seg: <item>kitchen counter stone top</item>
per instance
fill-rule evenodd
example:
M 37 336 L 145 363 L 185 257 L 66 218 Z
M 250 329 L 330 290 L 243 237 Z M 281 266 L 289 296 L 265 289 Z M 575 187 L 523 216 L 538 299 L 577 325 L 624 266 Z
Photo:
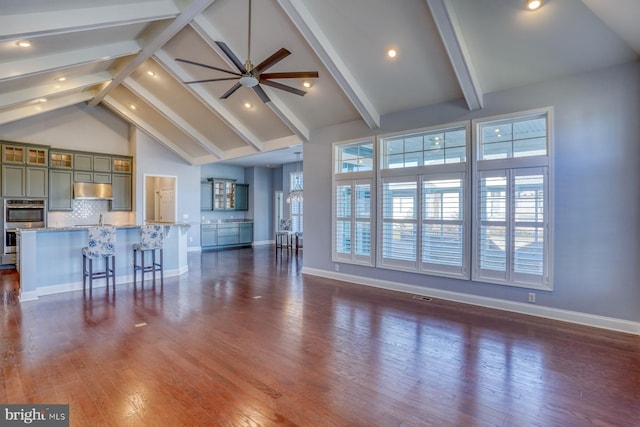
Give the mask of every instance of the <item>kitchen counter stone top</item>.
M 17 229 L 18 232 L 30 231 L 43 232 L 73 231 L 84 231 L 90 227 L 97 227 L 97 224 L 89 224 L 85 225 L 79 224 L 80 225 L 60 226 L 47 227 L 35 228 L 27 228 Z M 138 228 L 142 225 L 130 224 L 120 225 L 106 224 L 102 225 L 105 226 L 112 226 L 118 229 L 123 229 Z M 191 225 L 187 223 L 152 223 L 155 225 L 159 225 L 167 227 L 170 226 L 186 227 L 190 227 Z

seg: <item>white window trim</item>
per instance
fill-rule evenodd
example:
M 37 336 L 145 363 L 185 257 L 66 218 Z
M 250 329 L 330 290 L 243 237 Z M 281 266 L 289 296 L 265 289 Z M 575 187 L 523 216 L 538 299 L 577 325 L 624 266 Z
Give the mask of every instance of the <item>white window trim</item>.
M 336 142 L 332 144 L 332 199 L 331 204 L 332 228 L 331 232 L 332 256 L 332 262 L 336 262 L 375 267 L 376 251 L 376 225 L 377 217 L 375 216 L 377 203 L 376 200 L 376 171 L 377 159 L 376 140 L 372 137 Z M 351 254 L 336 253 L 336 229 L 337 225 L 336 204 L 336 190 L 338 185 L 350 184 L 352 189 L 351 233 L 353 238 L 356 222 L 354 206 L 353 202 L 355 197 L 355 186 L 359 183 L 370 183 L 371 200 L 370 211 L 370 256 L 364 256 L 355 254 L 353 244 Z M 364 143 L 372 143 L 373 166 L 371 171 L 345 172 L 336 172 L 336 149 L 343 146 L 363 144 Z
M 473 281 L 525 288 L 549 291 L 553 290 L 554 211 L 554 177 L 553 107 L 536 109 L 477 119 L 472 120 L 472 146 L 473 154 L 472 168 L 473 210 L 472 214 L 473 220 L 472 273 L 471 277 Z M 545 230 L 544 243 L 545 243 L 543 279 L 541 285 L 519 280 L 517 273 L 507 271 L 507 280 L 481 275 L 479 262 L 480 252 L 479 248 L 481 227 L 480 226 L 480 208 L 479 179 L 482 172 L 505 170 L 510 171 L 539 167 L 546 168 L 547 172 L 546 180 L 544 216 Z M 547 121 L 547 155 L 488 160 L 480 160 L 480 125 L 484 124 L 529 116 L 541 115 L 546 113 Z M 508 178 L 512 173 L 507 173 Z
M 292 202 L 288 203 L 289 218 L 291 222 L 291 231 L 301 233 L 304 229 L 304 224 L 303 220 L 304 216 L 304 201 L 301 201 L 301 213 L 294 213 L 293 210 L 294 203 Z M 290 192 L 297 187 L 298 182 L 297 179 L 295 185 L 291 185 L 294 181 L 294 176 L 304 176 L 302 170 L 298 170 L 289 172 L 289 192 Z M 304 189 L 304 180 L 302 180 L 302 184 L 299 189 Z M 302 224 L 302 227 L 295 227 L 294 224 Z M 296 221 L 293 219 L 295 218 L 299 219 Z
M 440 277 L 447 277 L 468 280 L 470 279 L 471 233 L 471 221 L 472 217 L 471 204 L 472 193 L 470 180 L 472 159 L 471 140 L 471 129 L 469 121 L 463 121 L 379 135 L 376 139 L 378 161 L 375 169 L 379 171 L 377 179 L 377 200 L 381 200 L 376 209 L 377 225 L 376 235 L 377 239 L 377 249 L 376 266 L 382 268 Z M 462 266 L 459 271 L 448 266 L 428 267 L 422 262 L 421 246 L 422 234 L 422 185 L 424 177 L 431 179 L 437 177 L 447 178 L 460 173 L 464 175 L 463 188 L 463 237 L 464 241 L 462 258 Z M 392 137 L 420 133 L 426 133 L 440 130 L 445 131 L 454 128 L 464 128 L 466 136 L 466 161 L 459 163 L 420 166 L 405 168 L 395 168 L 383 169 L 382 139 Z M 416 180 L 418 187 L 417 199 L 416 234 L 416 256 L 415 261 L 406 261 L 386 259 L 383 256 L 383 229 L 384 225 L 383 210 L 383 183 L 390 180 L 401 181 L 405 178 L 410 179 L 411 176 Z

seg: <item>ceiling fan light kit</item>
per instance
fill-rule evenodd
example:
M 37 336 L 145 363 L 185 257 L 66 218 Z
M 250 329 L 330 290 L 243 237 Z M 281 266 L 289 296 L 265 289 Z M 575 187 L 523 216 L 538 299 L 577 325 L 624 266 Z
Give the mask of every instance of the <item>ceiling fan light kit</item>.
M 243 75 L 239 80 L 239 82 L 242 86 L 251 88 L 255 86 L 259 83 L 258 79 L 252 75 Z
M 214 42 L 240 72 L 231 71 L 205 64 L 177 57 L 176 61 L 182 62 L 230 74 L 237 77 L 229 77 L 208 79 L 182 82 L 186 84 L 190 84 L 232 80 L 238 81 L 219 98 L 226 99 L 241 87 L 252 88 L 265 104 L 271 101 L 260 85 L 265 85 L 301 96 L 306 95 L 305 91 L 274 81 L 272 79 L 285 79 L 298 78 L 305 79 L 318 77 L 318 71 L 292 72 L 264 73 L 267 69 L 273 66 L 291 54 L 287 49 L 281 48 L 255 67 L 250 59 L 251 47 L 251 20 L 252 2 L 249 0 L 248 17 L 248 52 L 247 59 L 243 64 L 225 43 L 221 41 Z

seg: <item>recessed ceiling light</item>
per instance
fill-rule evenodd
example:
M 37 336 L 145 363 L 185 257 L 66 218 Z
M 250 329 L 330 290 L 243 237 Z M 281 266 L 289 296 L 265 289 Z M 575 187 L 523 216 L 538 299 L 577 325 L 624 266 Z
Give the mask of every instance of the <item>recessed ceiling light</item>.
M 245 108 L 249 109 L 252 108 L 252 104 L 248 102 L 245 102 L 244 104 Z
M 155 77 L 156 75 L 156 73 L 150 70 L 146 72 L 148 73 L 147 74 L 150 76 Z
M 55 79 L 55 80 L 59 82 L 62 82 L 66 80 L 66 77 L 62 76 Z
M 39 104 L 40 103 L 43 103 L 47 101 L 47 99 L 45 98 L 42 98 L 38 99 Z
M 387 56 L 390 58 L 395 58 L 397 55 L 397 50 L 392 48 L 387 51 Z
M 129 106 L 131 110 L 136 110 L 136 106 L 134 104 L 130 104 Z
M 17 42 L 17 45 L 20 47 L 30 47 L 32 44 L 33 43 L 29 40 L 21 40 Z
M 542 5 L 543 1 L 541 0 L 525 0 L 525 8 L 530 11 L 533 11 L 539 9 Z
M 305 88 L 310 88 L 312 85 L 313 84 L 309 81 L 305 81 L 307 80 L 303 81 L 303 83 L 302 83 Z

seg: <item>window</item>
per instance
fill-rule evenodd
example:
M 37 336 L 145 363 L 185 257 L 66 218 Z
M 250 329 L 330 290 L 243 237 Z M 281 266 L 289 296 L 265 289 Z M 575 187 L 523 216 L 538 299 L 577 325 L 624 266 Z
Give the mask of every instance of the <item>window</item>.
M 473 280 L 543 289 L 551 289 L 551 230 L 550 163 L 550 109 L 489 120 L 475 122 L 475 145 L 477 152 L 474 177 L 475 199 L 475 244 L 473 250 Z
M 469 278 L 469 222 L 467 214 L 470 194 L 468 190 L 468 125 L 458 124 L 444 128 L 430 129 L 410 133 L 390 135 L 380 139 L 381 158 L 380 163 L 380 184 L 381 222 L 378 233 L 379 237 L 378 265 L 382 267 L 442 276 L 464 278 Z
M 291 197 L 288 199 L 290 207 L 291 231 L 296 232 L 303 232 L 303 201 L 302 197 Z M 290 173 L 290 191 L 299 190 L 303 190 L 303 171 L 298 171 Z
M 373 142 L 370 141 L 361 143 L 340 145 L 336 148 L 335 155 L 334 170 L 334 174 L 339 174 L 353 172 L 371 172 L 373 169 Z
M 382 142 L 383 160 L 382 169 L 406 168 L 419 166 L 461 163 L 465 162 L 467 157 L 467 133 L 465 127 L 410 134 L 406 134 L 384 138 Z
M 551 108 L 484 119 L 465 122 L 378 137 L 375 146 L 372 140 L 334 144 L 333 175 L 333 260 L 417 273 L 548 290 L 552 288 L 552 179 Z M 470 140 L 473 128 L 473 155 Z
M 374 265 L 374 244 L 372 211 L 374 212 L 375 193 L 373 175 L 374 153 L 372 140 L 358 142 L 342 143 L 334 145 L 334 158 L 333 233 L 332 240 L 333 244 L 332 259 L 341 262 L 368 265 Z

